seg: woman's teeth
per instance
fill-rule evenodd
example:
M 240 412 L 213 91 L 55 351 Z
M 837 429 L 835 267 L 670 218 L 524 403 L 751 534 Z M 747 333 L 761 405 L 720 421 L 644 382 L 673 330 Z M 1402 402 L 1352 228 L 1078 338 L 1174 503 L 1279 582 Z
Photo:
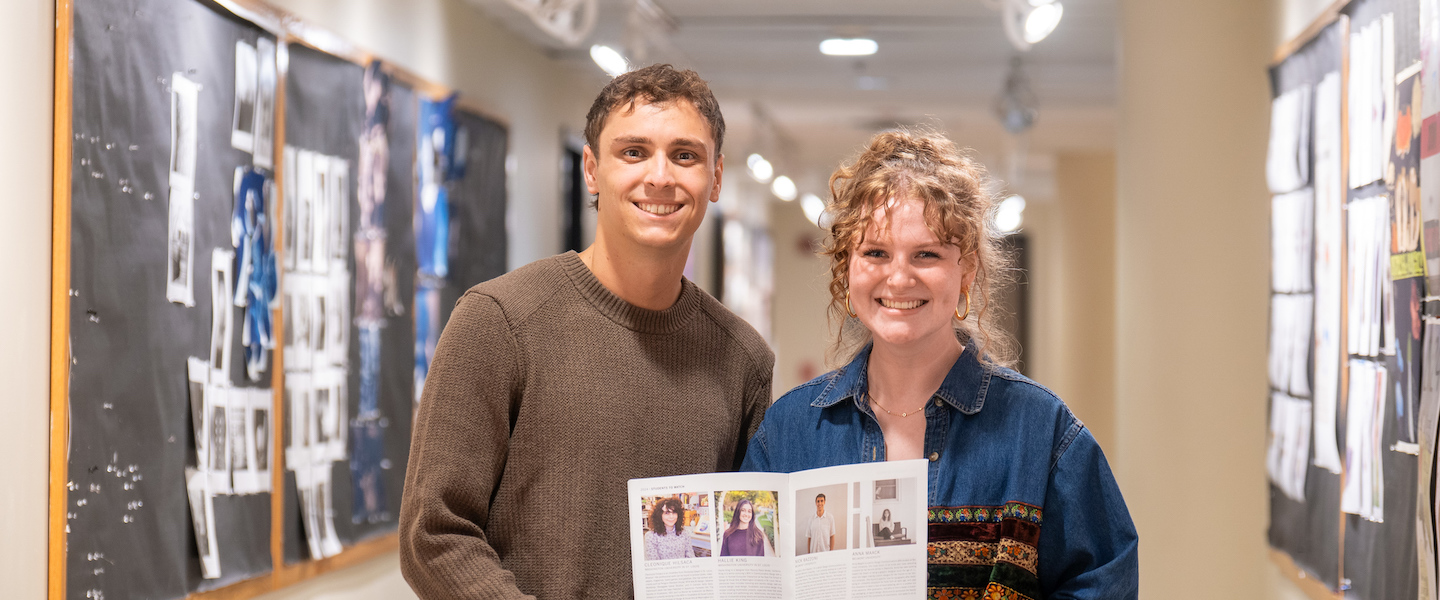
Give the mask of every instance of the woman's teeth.
M 926 303 L 924 300 L 917 300 L 901 302 L 897 301 L 892 301 L 884 299 L 879 299 L 879 301 L 884 307 L 894 309 L 911 309 L 916 308 Z
M 657 204 L 635 203 L 642 210 L 649 213 L 659 215 L 667 215 L 679 210 L 680 205 L 676 204 Z

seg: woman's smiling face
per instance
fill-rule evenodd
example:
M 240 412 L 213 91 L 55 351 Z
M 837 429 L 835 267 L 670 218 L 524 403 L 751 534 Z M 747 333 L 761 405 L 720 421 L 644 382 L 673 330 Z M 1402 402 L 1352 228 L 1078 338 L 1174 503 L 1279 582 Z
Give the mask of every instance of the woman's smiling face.
M 954 338 L 953 319 L 974 274 L 973 258 L 963 257 L 958 246 L 941 241 L 927 225 L 922 201 L 911 196 L 891 199 L 875 210 L 871 224 L 849 260 L 850 305 L 859 320 L 872 334 L 877 342 L 899 347 L 932 343 L 941 337 Z

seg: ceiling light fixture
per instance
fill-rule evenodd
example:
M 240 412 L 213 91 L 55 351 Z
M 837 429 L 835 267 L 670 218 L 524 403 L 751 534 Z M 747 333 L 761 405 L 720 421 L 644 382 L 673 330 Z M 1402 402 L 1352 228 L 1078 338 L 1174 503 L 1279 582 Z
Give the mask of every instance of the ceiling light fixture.
M 628 72 L 630 69 L 627 61 L 617 50 L 605 45 L 591 45 L 590 53 L 591 59 L 612 78 Z
M 1029 129 L 1034 123 L 1038 114 L 1037 99 L 1024 72 L 1022 61 L 1018 55 L 1012 58 L 1010 69 L 1007 75 L 1004 87 L 994 106 L 996 115 L 1006 130 L 1013 135 L 1019 135 Z
M 577 47 L 595 28 L 599 11 L 598 0 L 505 0 L 508 4 L 525 15 L 542 31 L 567 47 Z
M 1057 27 L 1063 15 L 1063 6 L 1059 0 L 1004 0 L 1002 19 L 1007 36 L 1016 50 L 1025 51 L 1051 34 Z
M 798 194 L 797 188 L 793 181 L 787 176 L 782 175 L 775 178 L 771 186 L 772 193 L 784 201 L 791 201 L 795 200 Z
M 831 56 L 866 56 L 875 54 L 878 50 L 878 45 L 875 40 L 867 38 L 831 38 L 820 42 L 820 50 L 823 54 Z
M 1023 222 L 1023 213 L 1026 203 L 1025 199 L 1019 195 L 1012 195 L 1000 203 L 995 213 L 995 226 L 1003 233 L 1012 233 L 1018 230 Z
M 769 182 L 773 174 L 773 166 L 767 160 L 757 153 L 751 153 L 747 159 L 747 164 L 751 177 L 762 183 Z
M 806 193 L 801 198 L 801 207 L 807 219 L 813 224 L 819 226 L 820 219 L 825 210 L 825 202 L 813 193 Z

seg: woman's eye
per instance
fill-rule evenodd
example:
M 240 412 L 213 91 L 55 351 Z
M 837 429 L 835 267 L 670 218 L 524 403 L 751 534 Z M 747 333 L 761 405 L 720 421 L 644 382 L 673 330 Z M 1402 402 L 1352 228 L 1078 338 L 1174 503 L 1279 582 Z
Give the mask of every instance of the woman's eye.
M 882 258 L 886 255 L 883 250 L 875 249 L 869 249 L 862 252 L 863 256 L 875 258 Z
M 939 258 L 939 254 L 935 252 L 929 251 L 923 251 L 918 253 L 917 254 L 917 258 L 926 258 L 930 259 Z

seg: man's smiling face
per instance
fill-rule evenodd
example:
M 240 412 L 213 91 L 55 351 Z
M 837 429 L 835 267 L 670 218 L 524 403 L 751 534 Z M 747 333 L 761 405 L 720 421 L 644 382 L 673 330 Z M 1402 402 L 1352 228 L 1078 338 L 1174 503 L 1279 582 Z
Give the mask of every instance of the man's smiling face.
M 716 153 L 714 140 L 706 120 L 689 100 L 678 99 L 664 104 L 636 103 L 617 107 L 610 113 L 599 136 L 599 150 L 586 146 L 584 153 L 584 170 L 588 192 L 598 195 L 598 235 L 605 235 L 611 244 L 659 250 L 672 249 L 686 250 L 704 217 L 707 202 L 717 201 L 724 161 Z

